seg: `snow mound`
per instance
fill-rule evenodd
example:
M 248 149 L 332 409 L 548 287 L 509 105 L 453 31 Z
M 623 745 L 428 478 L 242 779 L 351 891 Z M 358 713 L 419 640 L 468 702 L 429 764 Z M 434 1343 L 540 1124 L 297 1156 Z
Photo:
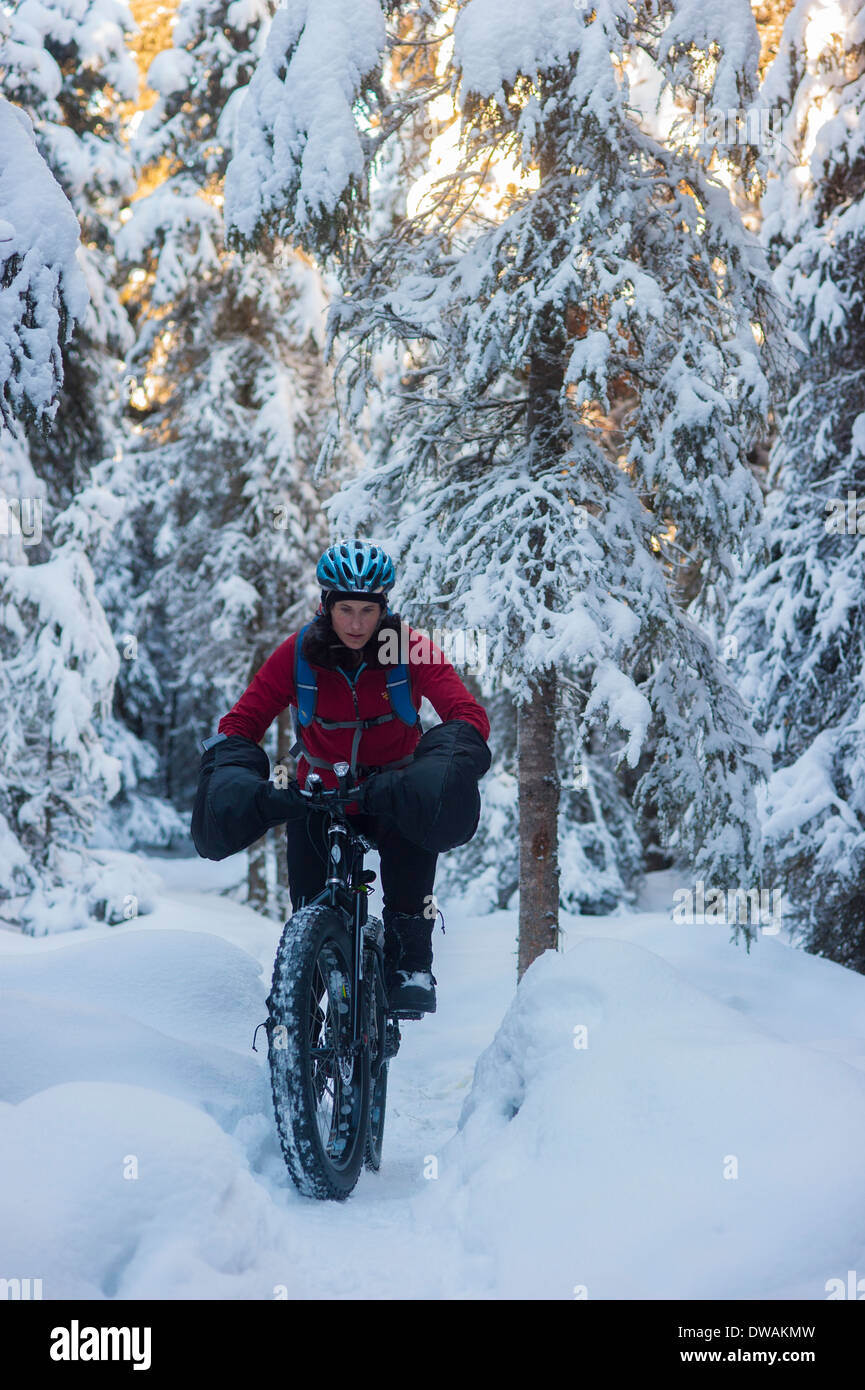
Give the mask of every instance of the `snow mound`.
M 364 1173 L 348 1203 L 322 1203 L 300 1197 L 285 1171 L 273 1117 L 263 1030 L 252 1053 L 254 1027 L 261 1022 L 280 926 L 222 895 L 243 865 L 168 858 L 147 861 L 163 885 L 148 918 L 40 937 L 0 931 L 0 1262 L 6 1277 L 42 1279 L 44 1299 L 393 1299 L 415 1299 L 780 1298 L 825 1300 L 827 1281 L 865 1267 L 861 1214 L 865 1190 L 859 1157 L 865 1137 L 865 978 L 764 935 L 747 955 L 720 926 L 690 927 L 669 920 L 675 876 L 656 876 L 648 888 L 654 910 L 589 920 L 563 914 L 568 949 L 536 960 L 513 997 L 516 914 L 508 910 L 469 918 L 456 902 L 448 907 L 448 934 L 435 937 L 438 1013 L 407 1028 L 389 1080 L 384 1160 L 379 1174 Z
M 118 928 L 102 939 L 77 941 L 74 949 L 58 949 L 32 953 L 23 952 L 3 958 L 3 987 L 38 999 L 40 1008 L 52 1010 L 70 1004 L 128 1018 L 181 1041 L 249 1054 L 253 1023 L 266 1017 L 265 990 L 256 962 L 248 954 L 213 935 L 191 931 Z M 113 1046 L 117 1036 L 113 1022 L 104 1021 L 104 1039 Z M 67 1038 L 63 1046 L 74 1046 L 74 1039 Z
M 865 1195 L 860 1156 L 865 1137 L 865 1073 L 838 1056 L 792 1041 L 745 1017 L 741 1007 L 710 997 L 665 960 L 634 941 L 584 936 L 565 954 L 546 953 L 528 970 L 491 1046 L 480 1056 L 454 1139 L 445 1150 L 439 1200 L 459 1208 L 468 1247 L 486 1250 L 497 1273 L 496 1296 L 549 1298 L 824 1298 L 827 1279 L 844 1276 Z M 783 954 L 806 970 L 817 963 L 775 942 L 762 942 L 777 968 Z M 865 999 L 865 982 L 857 977 L 860 1012 Z
M 0 1168 L 4 1268 L 35 1271 L 30 1277 L 42 1277 L 44 1298 L 193 1298 L 262 1296 L 269 1292 L 257 1269 L 268 1248 L 270 1197 L 245 1167 L 239 1147 L 212 1119 L 186 1103 L 139 1086 L 76 1082 L 49 1088 L 16 1106 L 0 1105 L 0 1123 L 4 1136 Z M 19 1193 L 38 1193 L 38 1202 L 22 1202 Z

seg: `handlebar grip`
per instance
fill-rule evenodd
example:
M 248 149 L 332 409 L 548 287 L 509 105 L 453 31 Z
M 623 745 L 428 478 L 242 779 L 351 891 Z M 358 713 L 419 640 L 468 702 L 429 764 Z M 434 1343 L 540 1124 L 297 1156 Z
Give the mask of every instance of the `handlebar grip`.
M 344 764 L 346 771 L 338 788 L 326 788 L 318 774 L 310 774 L 304 787 L 299 789 L 301 793 L 314 808 L 326 809 L 336 806 L 344 806 L 358 799 L 362 794 L 364 788 L 360 785 L 348 786 L 350 769 L 348 764 Z

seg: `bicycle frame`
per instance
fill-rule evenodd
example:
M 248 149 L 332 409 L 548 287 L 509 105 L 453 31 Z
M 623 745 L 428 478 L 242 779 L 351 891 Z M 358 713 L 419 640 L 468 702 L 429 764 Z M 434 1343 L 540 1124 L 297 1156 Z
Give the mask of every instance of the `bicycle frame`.
M 351 994 L 351 1039 L 354 1050 L 362 1045 L 360 1007 L 365 937 L 364 929 L 368 920 L 367 882 L 355 882 L 362 872 L 364 857 L 374 846 L 362 832 L 349 826 L 342 810 L 330 808 L 326 831 L 330 870 L 324 889 L 305 905 L 325 904 L 344 912 L 352 922 L 353 972 L 354 979 Z M 376 942 L 369 942 L 370 947 L 381 957 L 381 949 Z

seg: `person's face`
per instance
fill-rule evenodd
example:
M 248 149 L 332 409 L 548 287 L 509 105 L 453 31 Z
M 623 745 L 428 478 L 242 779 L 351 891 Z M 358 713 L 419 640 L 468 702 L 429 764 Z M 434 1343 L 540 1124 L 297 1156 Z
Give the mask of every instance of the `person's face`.
M 378 603 L 358 600 L 340 600 L 333 604 L 331 611 L 331 619 L 334 630 L 341 641 L 350 648 L 360 650 L 373 634 L 383 611 Z

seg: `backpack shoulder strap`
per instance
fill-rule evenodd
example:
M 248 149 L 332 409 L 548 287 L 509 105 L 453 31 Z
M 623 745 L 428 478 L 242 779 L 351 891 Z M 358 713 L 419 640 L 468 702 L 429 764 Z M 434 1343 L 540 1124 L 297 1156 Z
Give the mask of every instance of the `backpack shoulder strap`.
M 404 723 L 411 727 L 420 725 L 419 713 L 412 701 L 411 690 L 407 665 L 403 662 L 389 668 L 387 676 L 387 687 L 391 705 L 394 712 Z
M 302 654 L 304 636 L 311 624 L 307 624 L 299 630 L 295 652 L 295 686 L 297 698 L 297 723 L 302 728 L 308 726 L 314 717 L 317 694 L 317 673 Z M 422 727 L 417 708 L 413 705 L 407 664 L 403 662 L 389 668 L 387 675 L 387 686 L 392 709 L 399 719 L 410 727 Z
M 302 653 L 304 636 L 311 624 L 305 624 L 298 633 L 295 654 L 295 683 L 299 724 L 304 727 L 311 723 L 315 710 L 317 691 L 317 675 Z

